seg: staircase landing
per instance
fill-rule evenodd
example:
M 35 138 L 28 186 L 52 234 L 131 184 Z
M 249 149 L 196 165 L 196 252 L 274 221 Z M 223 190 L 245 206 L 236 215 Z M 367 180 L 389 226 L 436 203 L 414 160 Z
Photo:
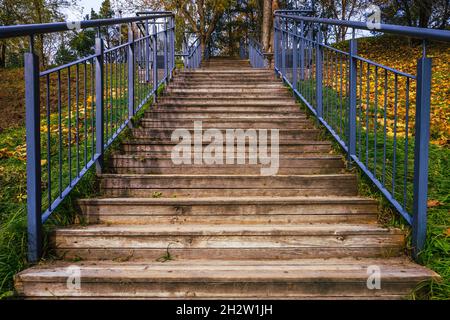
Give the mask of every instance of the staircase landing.
M 21 297 L 32 299 L 210 299 L 398 299 L 407 297 L 419 284 L 439 277 L 435 273 L 410 261 L 404 254 L 405 234 L 401 230 L 385 228 L 377 223 L 377 201 L 358 196 L 356 175 L 346 171 L 341 156 L 333 153 L 330 142 L 321 139 L 311 120 L 298 107 L 289 92 L 269 69 L 252 69 L 246 60 L 216 58 L 204 63 L 201 69 L 182 71 L 177 75 L 156 107 L 146 113 L 138 128 L 133 129 L 132 135 L 110 159 L 109 172 L 100 176 L 102 198 L 80 200 L 80 216 L 87 224 L 55 229 L 51 238 L 53 251 L 61 259 L 43 263 L 16 275 L 16 290 Z M 194 135 L 194 121 L 201 121 L 203 130 L 212 129 L 225 134 L 227 129 L 279 129 L 279 171 L 275 176 L 261 176 L 262 164 L 249 164 L 249 155 L 244 155 L 242 164 L 173 164 L 171 153 L 176 143 L 170 140 L 174 130 L 182 128 Z

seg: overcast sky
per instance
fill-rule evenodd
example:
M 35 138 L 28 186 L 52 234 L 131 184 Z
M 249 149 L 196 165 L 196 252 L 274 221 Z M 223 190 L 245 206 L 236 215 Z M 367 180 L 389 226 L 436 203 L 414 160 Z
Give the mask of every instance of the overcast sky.
M 90 13 L 92 7 L 97 13 L 99 10 L 100 6 L 102 2 L 102 0 L 78 0 L 78 6 L 84 8 L 83 12 L 83 16 L 89 13 Z M 78 10 L 70 10 L 70 9 L 66 11 L 67 16 L 68 14 L 68 19 L 73 20 L 77 20 L 81 18 L 79 13 Z

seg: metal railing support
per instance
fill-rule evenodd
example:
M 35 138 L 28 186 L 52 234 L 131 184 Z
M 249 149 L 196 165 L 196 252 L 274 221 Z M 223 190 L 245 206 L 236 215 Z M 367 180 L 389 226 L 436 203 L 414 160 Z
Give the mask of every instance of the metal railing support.
M 349 127 L 348 158 L 349 166 L 352 160 L 352 156 L 356 156 L 356 117 L 357 109 L 356 111 L 357 101 L 357 61 L 355 57 L 357 54 L 357 40 L 354 38 L 350 40 L 349 74 Z
M 128 115 L 129 121 L 134 116 L 135 110 L 135 95 L 134 91 L 135 79 L 135 58 L 134 37 L 133 26 L 130 22 L 128 29 L 128 39 L 129 43 L 128 48 Z M 147 78 L 149 73 L 146 67 Z M 147 59 L 147 67 L 149 64 L 149 59 Z M 146 52 L 149 52 L 150 48 L 148 47 Z M 149 78 L 146 79 L 149 81 Z M 129 123 L 131 124 L 131 120 Z M 147 25 L 148 28 L 148 22 Z
M 292 83 L 294 90 L 293 95 L 295 96 L 296 95 L 295 90 L 297 89 L 298 75 L 298 58 L 297 60 L 298 54 L 299 39 L 298 36 L 298 25 L 296 22 L 294 25 L 294 29 L 293 46 L 292 58 L 293 60 L 293 68 L 292 73 L 293 71 Z
M 97 174 L 101 174 L 103 169 L 104 138 L 104 43 L 102 37 L 97 37 L 95 41 L 95 52 L 96 56 L 95 63 L 95 79 L 96 101 L 96 153 L 97 157 L 96 166 L 96 170 Z
M 146 20 L 145 23 L 145 36 L 147 37 L 145 41 L 146 45 L 145 51 L 145 69 L 146 81 L 147 83 L 150 82 L 151 67 L 150 64 L 151 54 L 150 37 L 149 39 L 150 31 L 149 20 Z
M 300 80 L 302 81 L 304 80 L 305 68 L 305 50 L 304 41 L 303 37 L 305 36 L 304 33 L 304 23 L 302 20 L 300 23 L 301 34 L 300 32 L 302 39 L 300 39 Z
M 322 120 L 323 114 L 323 66 L 322 62 L 323 58 L 322 45 L 321 47 L 322 41 L 322 33 L 319 26 L 317 33 L 316 50 L 316 107 L 317 117 Z
M 168 53 L 168 42 L 169 44 L 168 37 L 168 32 L 167 30 L 168 24 L 167 20 L 165 23 L 164 38 L 164 69 L 166 85 L 168 83 L 169 67 L 168 62 L 169 64 Z
M 427 58 L 424 52 L 424 56 L 418 60 L 417 71 L 416 115 L 415 126 L 414 174 L 413 208 L 412 233 L 412 240 L 413 254 L 416 258 L 424 246 L 426 238 L 427 214 L 428 171 L 429 140 L 430 136 L 430 99 L 431 95 L 432 63 L 431 58 Z
M 154 102 L 157 102 L 158 98 L 157 96 L 158 86 L 158 47 L 157 42 L 158 40 L 157 27 L 155 22 L 153 25 L 153 27 L 152 46 L 153 50 L 153 82 L 154 98 Z
M 30 52 L 25 53 L 24 67 L 25 77 L 25 92 L 26 98 L 25 102 L 26 112 L 26 137 L 27 159 L 26 163 L 27 181 L 27 205 L 28 227 L 28 258 L 29 262 L 34 263 L 38 261 L 42 252 L 42 228 L 41 205 L 42 198 L 41 181 L 41 164 L 40 131 L 40 93 L 39 70 L 39 57 L 34 53 L 33 38 L 30 36 Z
M 173 71 L 175 68 L 175 33 L 174 35 L 175 20 L 172 16 L 170 19 L 170 36 L 169 40 L 171 51 L 171 59 L 170 76 L 170 80 L 172 80 L 173 76 Z

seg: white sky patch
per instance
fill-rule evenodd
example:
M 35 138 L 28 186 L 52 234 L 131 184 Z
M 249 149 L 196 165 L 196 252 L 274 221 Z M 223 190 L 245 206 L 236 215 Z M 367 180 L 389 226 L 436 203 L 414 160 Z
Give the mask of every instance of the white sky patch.
M 79 0 L 78 3 L 78 8 L 69 8 L 65 10 L 65 14 L 66 14 L 68 20 L 82 20 L 86 14 L 89 14 L 92 8 L 98 13 L 100 7 L 103 0 Z M 81 15 L 79 8 L 83 8 L 83 11 Z

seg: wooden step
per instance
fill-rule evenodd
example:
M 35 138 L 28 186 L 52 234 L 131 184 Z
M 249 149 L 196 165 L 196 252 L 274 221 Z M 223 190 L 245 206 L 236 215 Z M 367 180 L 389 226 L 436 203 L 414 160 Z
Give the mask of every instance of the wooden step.
M 262 164 L 250 164 L 249 157 L 241 157 L 237 160 L 244 162 L 246 164 L 226 164 L 226 155 L 224 152 L 221 164 L 201 165 L 194 165 L 193 156 L 191 158 L 192 164 L 184 164 L 180 165 L 174 164 L 172 158 L 139 157 L 132 155 L 112 155 L 109 165 L 111 172 L 123 174 L 189 174 L 261 174 L 261 168 L 271 167 L 270 165 Z M 344 164 L 340 156 L 327 156 L 303 158 L 286 158 L 282 157 L 278 159 L 279 167 L 276 173 L 281 175 L 294 174 L 324 174 L 339 173 L 344 170 Z
M 199 224 L 206 221 L 210 224 L 226 225 L 231 224 L 288 224 L 311 223 L 376 223 L 378 204 L 374 200 L 356 197 L 231 197 L 227 198 L 221 197 L 211 198 L 122 198 L 86 199 L 79 201 L 82 220 L 91 224 L 105 223 L 106 224 Z
M 290 105 L 286 106 L 282 105 L 275 108 L 269 105 L 255 105 L 251 106 L 233 105 L 180 105 L 176 103 L 170 104 L 165 103 L 164 105 L 160 104 L 156 105 L 151 109 L 145 111 L 145 116 L 150 116 L 154 112 L 168 112 L 172 113 L 183 112 L 219 112 L 231 114 L 235 114 L 235 117 L 241 114 L 251 112 L 257 115 L 260 113 L 271 113 L 275 115 L 279 113 L 289 112 L 294 115 L 306 115 L 300 111 L 297 105 L 294 106 Z
M 276 106 L 266 105 L 231 105 L 215 104 L 211 105 L 186 103 L 180 104 L 175 103 L 171 104 L 166 103 L 163 105 L 158 105 L 147 111 L 146 110 L 146 114 L 149 114 L 153 111 L 170 112 L 168 111 L 179 112 L 183 111 L 198 112 L 227 112 L 230 114 L 236 114 L 237 117 L 239 114 L 249 112 L 256 112 L 256 116 L 258 112 L 290 112 L 293 114 L 305 114 L 300 111 L 297 105 L 280 105 Z
M 144 154 L 156 154 L 167 153 L 169 156 L 177 142 L 173 142 L 147 139 L 146 141 L 140 140 L 131 140 L 123 142 L 121 146 L 123 153 L 133 153 L 140 156 Z M 295 155 L 313 153 L 329 153 L 331 150 L 331 143 L 324 141 L 316 141 L 310 140 L 298 141 L 288 141 L 291 142 L 285 145 L 281 139 L 279 146 L 279 152 L 285 156 L 287 153 Z
M 202 119 L 192 119 L 184 121 L 177 121 L 159 122 L 155 119 L 147 119 L 141 122 L 141 127 L 132 130 L 133 139 L 128 142 L 148 143 L 149 142 L 170 142 L 174 131 L 181 128 L 187 132 L 193 137 L 195 132 L 193 128 L 194 126 L 194 121 L 204 120 Z M 302 129 L 289 129 L 279 130 L 278 135 L 280 144 L 296 144 L 300 141 L 313 140 L 319 136 L 320 132 L 319 130 L 310 128 L 307 123 L 301 125 Z M 228 128 L 218 129 L 214 128 L 214 122 L 202 122 L 203 133 L 205 133 L 208 128 L 213 128 L 221 133 L 225 143 Z M 271 130 L 267 130 L 267 143 L 271 145 Z M 182 124 L 187 125 L 185 128 L 173 126 L 168 128 L 164 127 L 166 125 Z M 259 137 L 260 133 L 256 129 L 256 136 Z M 155 124 L 163 126 L 159 128 L 151 128 L 157 126 Z M 209 144 L 209 141 L 204 140 L 204 143 Z M 188 121 L 192 121 L 190 127 Z M 247 132 L 243 128 L 244 133 Z M 194 141 L 192 137 L 192 144 Z M 248 137 L 247 139 L 247 146 L 248 144 Z
M 294 118 L 290 119 L 285 117 L 259 118 L 253 117 L 255 118 L 227 118 L 226 122 L 221 120 L 220 118 L 216 119 L 206 119 L 208 118 L 201 119 L 196 118 L 188 119 L 171 119 L 169 120 L 142 118 L 139 124 L 142 128 L 168 128 L 189 129 L 194 127 L 194 122 L 202 120 L 202 129 L 276 129 L 280 130 L 287 129 L 298 129 L 310 127 L 311 123 L 310 121 L 304 118 Z
M 213 105 L 217 104 L 226 105 L 236 105 L 240 106 L 249 105 L 256 105 L 263 106 L 268 105 L 291 106 L 297 106 L 297 111 L 299 110 L 298 106 L 292 98 L 288 96 L 271 98 L 266 97 L 244 98 L 238 96 L 234 97 L 215 97 L 211 98 L 201 97 L 197 97 L 197 98 L 189 96 L 188 97 L 164 96 L 159 99 L 158 105 L 171 104 L 181 104 L 186 103 L 197 104 Z
M 293 106 L 298 108 L 298 106 L 294 100 L 290 99 L 272 99 L 268 100 L 264 99 L 228 99 L 224 100 L 218 99 L 209 99 L 211 100 L 203 99 L 174 99 L 168 97 L 164 98 L 161 98 L 158 105 L 167 105 L 165 104 L 174 105 L 197 105 L 216 106 L 214 105 L 223 106 L 229 106 L 229 105 L 246 107 L 244 106 L 272 106 L 276 107 L 280 106 Z M 297 108 L 298 112 L 301 111 Z
M 252 89 L 285 89 L 282 83 L 257 83 L 251 84 L 241 83 L 243 84 L 237 83 L 228 83 L 224 84 L 218 83 L 210 83 L 206 82 L 202 83 L 184 82 L 171 82 L 171 88 L 178 89 L 203 89 L 207 88 L 208 89 L 235 89 L 239 90 Z
M 156 109 L 152 112 L 146 113 L 146 118 L 167 120 L 194 119 L 244 119 L 242 120 L 251 119 L 263 119 L 272 118 L 279 119 L 277 118 L 298 119 L 306 119 L 306 115 L 300 113 L 284 111 L 273 112 L 269 111 L 262 111 L 258 110 L 256 111 L 250 110 L 252 111 L 243 110 L 239 112 L 205 110 L 201 111 L 182 111 L 178 110 L 174 107 L 175 110 L 170 110 L 170 107 L 165 108 L 162 105 L 161 109 Z
M 255 175 L 176 175 L 112 174 L 103 174 L 101 178 L 101 190 L 107 196 L 151 197 L 156 194 L 166 197 L 198 197 L 221 196 L 320 196 L 324 194 L 331 196 L 357 196 L 356 176 L 352 174 L 304 175 L 267 176 Z
M 346 259 L 315 259 L 264 261 L 169 261 L 164 263 L 152 261 L 130 262 L 79 262 L 68 263 L 56 262 L 42 266 L 37 266 L 20 273 L 16 278 L 16 287 L 21 297 L 48 299 L 67 298 L 90 299 L 97 298 L 136 299 L 140 298 L 151 299 L 267 299 L 379 299 L 385 298 L 400 299 L 405 298 L 416 288 L 417 284 L 439 279 L 437 274 L 404 258 L 374 259 Z M 82 275 L 81 290 L 70 290 L 66 284 L 70 275 L 69 266 L 78 266 Z M 379 267 L 381 278 L 381 288 L 370 290 L 367 285 L 368 274 L 373 266 Z
M 262 95 L 266 94 L 271 97 L 281 95 L 285 95 L 289 94 L 286 89 L 280 86 L 275 87 L 271 88 L 243 88 L 239 87 L 231 88 L 220 88 L 222 87 L 214 88 L 191 88 L 175 87 L 171 85 L 168 88 L 166 92 L 168 94 L 196 94 L 200 95 L 217 94 L 243 94 Z
M 93 225 L 82 227 L 61 228 L 54 230 L 51 240 L 55 254 L 66 259 L 115 260 L 157 259 L 165 255 L 168 249 L 174 259 L 206 259 L 249 260 L 284 259 L 342 257 L 382 257 L 397 256 L 404 247 L 405 236 L 400 230 L 381 228 L 375 225 L 330 224 L 260 225 L 212 225 L 206 222 L 201 224 L 115 225 Z

